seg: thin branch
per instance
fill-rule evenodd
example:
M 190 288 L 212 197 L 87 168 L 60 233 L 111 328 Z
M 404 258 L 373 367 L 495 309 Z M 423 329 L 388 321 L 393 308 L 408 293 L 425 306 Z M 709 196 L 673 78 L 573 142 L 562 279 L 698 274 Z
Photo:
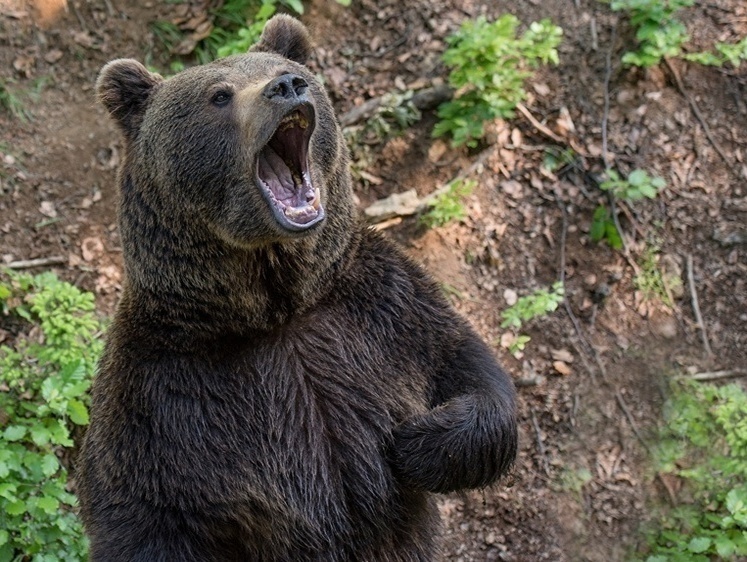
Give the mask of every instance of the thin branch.
M 7 268 L 16 270 L 21 269 L 26 269 L 44 266 L 57 265 L 61 265 L 67 263 L 67 259 L 61 256 L 52 256 L 52 257 L 13 261 L 5 265 Z
M 523 104 L 519 103 L 516 108 L 538 131 L 558 144 L 567 144 L 566 141 L 557 135 L 548 128 L 539 122 Z
M 710 372 L 703 372 L 694 374 L 688 378 L 694 380 L 704 382 L 714 381 L 732 378 L 744 377 L 747 376 L 747 370 L 741 369 L 733 369 L 729 370 L 725 370 Z
M 530 405 L 530 410 L 533 427 L 534 427 L 538 450 L 540 454 L 541 458 L 541 462 L 544 473 L 549 476 L 549 464 L 547 458 L 547 453 L 541 433 L 541 430 L 537 421 L 534 409 Z
M 615 397 L 618 404 L 623 411 L 625 415 L 627 420 L 630 425 L 633 432 L 638 439 L 646 450 L 650 452 L 650 448 L 647 442 L 643 438 L 638 429 L 634 419 L 625 402 L 621 394 L 617 391 L 615 391 Z
M 705 119 L 695 101 L 689 94 L 685 88 L 679 74 L 675 69 L 669 59 L 665 57 L 664 61 L 674 78 L 677 86 L 681 94 L 687 101 L 693 113 L 701 125 L 708 140 L 719 155 L 729 168 L 730 172 L 734 173 L 733 164 L 727 157 L 713 136 L 709 127 Z
M 704 321 L 700 310 L 698 297 L 695 286 L 693 266 L 693 259 L 691 254 L 687 254 L 686 260 L 687 270 L 687 274 L 693 311 L 697 325 L 700 330 L 703 343 L 706 353 L 711 357 L 713 354 L 709 341 Z

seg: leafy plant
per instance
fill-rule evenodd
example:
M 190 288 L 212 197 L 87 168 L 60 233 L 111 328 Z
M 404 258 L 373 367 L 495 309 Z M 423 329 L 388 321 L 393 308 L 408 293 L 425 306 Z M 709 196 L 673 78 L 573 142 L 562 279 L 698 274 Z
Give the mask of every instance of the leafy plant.
M 203 41 L 203 45 L 198 51 L 198 58 L 203 62 L 232 55 L 245 53 L 251 45 L 257 42 L 266 23 L 275 13 L 277 9 L 278 0 L 262 0 L 258 6 L 258 0 L 234 0 L 226 3 L 216 15 L 215 27 L 209 36 Z M 298 13 L 303 13 L 303 6 L 299 0 L 285 2 Z M 247 13 L 253 14 L 247 18 Z
M 508 348 L 509 353 L 515 354 L 524 350 L 531 338 L 527 335 L 518 333 L 524 323 L 546 315 L 556 310 L 565 297 L 564 285 L 560 282 L 556 282 L 549 288 L 542 288 L 535 290 L 532 294 L 519 298 L 516 303 L 505 310 L 501 314 L 502 319 L 501 328 L 511 328 L 513 333 L 504 334 L 501 343 Z
M 645 198 L 654 199 L 666 184 L 662 178 L 649 176 L 644 170 L 637 169 L 630 173 L 624 180 L 615 170 L 609 169 L 607 173 L 608 179 L 600 183 L 600 189 L 610 193 L 616 199 L 632 202 Z M 592 223 L 590 229 L 590 239 L 595 242 L 606 241 L 614 250 L 623 248 L 622 236 L 618 230 L 614 220 L 613 211 L 604 205 L 600 205 L 596 209 L 592 218 Z
M 86 559 L 87 546 L 80 523 L 72 510 L 77 500 L 67 489 L 67 471 L 60 459 L 70 455 L 64 451 L 73 447 L 72 434 L 74 427 L 88 424 L 87 394 L 95 364 L 102 347 L 99 335 L 101 324 L 93 312 L 93 297 L 48 273 L 36 276 L 8 274 L 0 276 L 0 310 L 11 326 L 28 332 L 18 334 L 12 344 L 0 346 L 0 561 L 29 560 L 36 562 Z
M 709 52 L 693 53 L 683 55 L 684 59 L 706 65 L 715 66 L 722 66 L 728 62 L 735 68 L 739 67 L 742 61 L 747 60 L 747 36 L 740 41 L 734 44 L 724 43 L 716 43 L 714 46 L 716 53 Z
M 554 311 L 558 308 L 559 304 L 563 302 L 565 293 L 563 284 L 560 282 L 556 282 L 549 288 L 542 288 L 538 289 L 529 295 L 519 298 L 515 304 L 505 310 L 501 314 L 503 321 L 500 327 L 505 328 L 509 327 L 513 328 L 520 329 L 524 323 L 533 319 L 544 316 Z
M 449 185 L 448 190 L 430 201 L 428 210 L 420 216 L 420 223 L 429 228 L 442 226 L 452 221 L 462 220 L 466 214 L 463 202 L 463 199 L 469 195 L 477 184 L 475 180 L 453 180 Z
M 392 92 L 382 96 L 380 104 L 369 118 L 365 119 L 362 124 L 345 127 L 343 133 L 351 154 L 351 171 L 355 177 L 366 178 L 365 169 L 369 167 L 373 159 L 371 147 L 382 143 L 392 137 L 400 134 L 421 119 L 421 113 L 411 101 L 414 93 L 411 89 L 404 92 Z
M 597 242 L 606 241 L 611 248 L 618 250 L 623 248 L 622 238 L 616 226 L 610 209 L 604 205 L 599 205 L 595 210 L 593 216 L 589 234 L 592 241 Z
M 611 192 L 616 198 L 627 201 L 636 201 L 645 198 L 654 199 L 660 190 L 665 187 L 666 183 L 662 178 L 649 176 L 644 170 L 637 169 L 630 173 L 626 179 L 622 179 L 615 170 L 607 170 L 608 179 L 600 184 L 600 189 Z
M 441 104 L 438 110 L 439 121 L 434 128 L 433 137 L 451 135 L 453 146 L 467 145 L 473 148 L 484 135 L 485 123 L 494 119 L 513 117 L 515 108 L 525 97 L 524 82 L 541 63 L 559 64 L 557 48 L 562 38 L 562 29 L 554 25 L 548 20 L 532 23 L 522 36 L 517 36 L 519 21 L 515 16 L 507 14 L 490 23 L 483 15 L 473 21 L 465 21 L 457 32 L 446 39 L 448 47 L 443 56 L 444 63 L 452 69 L 449 76 L 449 84 L 457 90 L 457 94 L 453 100 Z
M 688 39 L 687 31 L 683 23 L 676 18 L 676 14 L 680 9 L 694 5 L 694 0 L 612 0 L 611 7 L 613 11 L 623 11 L 629 14 L 631 23 L 636 29 L 636 39 L 639 45 L 638 50 L 625 53 L 622 60 L 626 64 L 644 67 L 649 67 L 658 64 L 663 57 L 675 57 L 681 54 L 682 46 Z
M 690 382 L 678 382 L 666 406 L 665 421 L 656 461 L 659 472 L 675 475 L 683 480 L 688 500 L 672 508 L 661 508 L 653 528 L 648 530 L 647 562 L 709 562 L 715 559 L 727 561 L 747 556 L 747 395 L 741 386 L 734 384 L 718 387 Z

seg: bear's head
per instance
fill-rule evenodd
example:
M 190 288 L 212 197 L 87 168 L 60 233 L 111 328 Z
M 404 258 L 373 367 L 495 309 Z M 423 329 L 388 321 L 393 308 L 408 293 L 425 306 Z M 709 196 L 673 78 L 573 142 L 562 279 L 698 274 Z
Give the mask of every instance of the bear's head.
M 166 80 L 132 59 L 117 59 L 103 67 L 96 85 L 98 96 L 125 136 L 126 154 L 120 176 L 124 214 L 139 204 L 166 227 L 188 224 L 192 233 L 201 229 L 234 248 L 252 249 L 316 236 L 321 231 L 350 223 L 352 208 L 346 149 L 329 100 L 315 77 L 304 64 L 312 51 L 307 30 L 299 21 L 287 16 L 276 16 L 267 23 L 260 40 L 249 52 L 188 69 Z

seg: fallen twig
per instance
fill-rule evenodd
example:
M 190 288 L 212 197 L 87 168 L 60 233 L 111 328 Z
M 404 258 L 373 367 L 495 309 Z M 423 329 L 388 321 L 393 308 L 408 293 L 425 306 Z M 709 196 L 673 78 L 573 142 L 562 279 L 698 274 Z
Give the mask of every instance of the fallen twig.
M 681 94 L 687 101 L 693 113 L 701 125 L 708 140 L 719 155 L 729 168 L 733 174 L 733 164 L 726 156 L 724 152 L 714 138 L 706 121 L 695 101 L 686 90 L 678 72 L 677 72 L 669 59 L 665 57 L 664 60 L 666 65 L 670 71 Z
M 420 90 L 414 93 L 410 101 L 419 110 L 424 111 L 432 109 L 444 102 L 452 99 L 454 92 L 452 88 L 447 85 L 439 85 Z M 384 100 L 384 96 L 373 98 L 368 100 L 359 106 L 353 108 L 338 119 L 342 127 L 348 127 L 371 117 Z
M 692 306 L 697 326 L 700 330 L 703 343 L 706 353 L 711 357 L 713 354 L 709 341 L 706 329 L 699 306 L 699 303 L 694 280 L 693 263 L 692 255 L 687 253 L 686 261 L 688 282 L 690 291 Z
M 634 419 L 625 402 L 621 394 L 615 389 L 615 397 L 618 404 L 623 411 L 632 430 L 635 435 L 641 443 L 646 450 L 650 452 L 650 448 L 647 442 L 643 438 L 638 429 Z
M 533 427 L 534 427 L 538 450 L 540 454 L 542 467 L 545 474 L 549 476 L 549 463 L 547 457 L 547 451 L 545 447 L 540 428 L 533 408 L 530 405 L 530 410 Z
M 516 107 L 519 112 L 541 133 L 555 142 L 559 144 L 567 144 L 567 142 L 537 120 L 523 104 L 519 103 Z
M 725 370 L 709 372 L 703 372 L 694 374 L 689 377 L 693 380 L 704 382 L 720 380 L 731 378 L 743 377 L 747 376 L 747 370 L 741 369 L 733 369 L 729 370 Z
M 5 267 L 16 270 L 21 269 L 27 269 L 37 267 L 53 265 L 59 265 L 67 263 L 67 259 L 61 256 L 54 256 L 50 257 L 25 260 L 21 260 L 15 261 L 5 264 Z

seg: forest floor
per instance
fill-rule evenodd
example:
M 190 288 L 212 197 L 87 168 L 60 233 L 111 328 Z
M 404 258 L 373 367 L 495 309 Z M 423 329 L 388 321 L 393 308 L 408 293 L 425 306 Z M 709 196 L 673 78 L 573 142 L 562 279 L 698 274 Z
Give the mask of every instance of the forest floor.
M 513 474 L 491 490 L 442 497 L 440 504 L 445 526 L 445 557 L 449 561 L 619 561 L 636 548 L 652 504 L 677 498 L 677 485 L 651 469 L 650 451 L 671 377 L 747 366 L 747 66 L 732 72 L 674 60 L 645 71 L 623 67 L 620 56 L 633 46 L 633 32 L 626 21 L 598 0 L 490 0 L 354 0 L 348 9 L 330 0 L 312 0 L 301 19 L 311 28 L 317 48 L 310 66 L 324 78 L 339 115 L 382 93 L 443 83 L 448 74 L 440 59 L 447 37 L 466 18 L 514 13 L 525 24 L 548 17 L 564 30 L 559 66 L 542 69 L 529 81 L 526 107 L 554 138 L 523 116 L 493 125 L 489 140 L 474 151 L 452 149 L 430 135 L 436 119 L 431 111 L 401 135 L 370 146 L 355 190 L 362 209 L 385 196 L 414 189 L 423 197 L 462 173 L 479 182 L 466 201 L 465 219 L 427 230 L 412 216 L 384 228 L 445 285 L 455 305 L 494 348 L 520 388 L 521 451 Z M 50 256 L 54 272 L 95 293 L 101 314 L 111 314 L 122 287 L 122 254 L 116 226 L 115 172 L 122 153 L 121 139 L 92 94 L 96 73 L 107 60 L 128 56 L 168 70 L 168 54 L 153 32 L 152 22 L 176 18 L 182 3 L 124 0 L 87 0 L 53 1 L 36 1 L 36 10 L 19 1 L 0 1 L 0 79 L 21 103 L 27 119 L 0 112 L 0 264 Z M 628 244 L 621 252 L 590 241 L 589 228 L 595 208 L 604 197 L 597 184 L 604 172 L 604 140 L 610 164 L 624 174 L 639 167 L 664 178 L 668 185 L 656 200 L 622 205 L 620 219 Z M 568 303 L 523 329 L 532 339 L 517 357 L 502 347 L 501 313 L 515 298 L 564 278 Z M 696 50 L 706 50 L 716 41 L 734 41 L 747 35 L 747 5 L 741 0 L 708 0 L 682 12 Z M 648 255 L 669 278 L 668 298 L 647 296 L 637 283 Z M 546 153 L 573 149 L 566 165 L 552 172 L 542 167 Z M 694 296 L 699 301 L 702 326 L 693 308 Z M 194 1 L 189 5 L 198 10 L 207 2 Z

